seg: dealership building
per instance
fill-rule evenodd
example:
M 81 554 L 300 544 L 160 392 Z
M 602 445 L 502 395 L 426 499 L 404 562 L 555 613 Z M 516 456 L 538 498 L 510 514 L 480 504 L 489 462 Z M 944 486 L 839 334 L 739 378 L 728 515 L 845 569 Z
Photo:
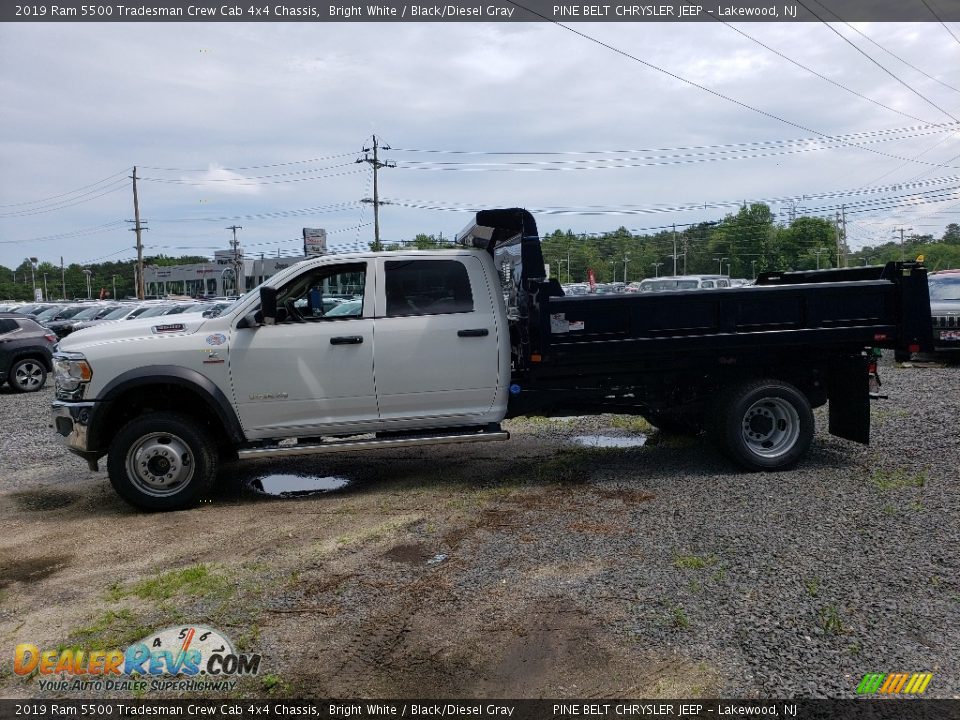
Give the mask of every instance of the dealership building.
M 310 257 L 326 253 L 326 234 L 324 230 L 304 228 L 304 254 L 291 257 L 246 257 L 242 248 L 215 251 L 213 261 L 186 265 L 160 266 L 147 265 L 144 269 L 145 294 L 149 296 L 185 295 L 193 297 L 202 296 L 225 296 L 238 295 L 255 287 L 278 272 Z M 235 265 L 241 268 L 240 277 L 235 281 Z

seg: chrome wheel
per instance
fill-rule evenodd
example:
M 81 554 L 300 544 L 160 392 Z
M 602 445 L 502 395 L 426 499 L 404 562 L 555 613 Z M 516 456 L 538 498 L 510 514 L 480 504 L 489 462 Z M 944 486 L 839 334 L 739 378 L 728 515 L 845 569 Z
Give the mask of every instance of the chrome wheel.
M 189 444 L 179 437 L 170 433 L 155 432 L 143 436 L 129 448 L 126 458 L 126 469 L 129 480 L 140 492 L 155 497 L 163 497 L 173 495 L 181 491 L 191 480 L 194 474 L 195 462 L 194 456 Z
M 751 452 L 765 458 L 777 458 L 789 452 L 796 444 L 800 436 L 801 426 L 799 414 L 793 404 L 784 399 L 776 397 L 768 397 L 759 400 L 750 405 L 743 416 L 741 426 L 741 439 Z
M 14 372 L 12 380 L 20 391 L 29 392 L 39 390 L 43 384 L 45 377 L 45 370 L 39 362 L 31 360 L 27 360 L 18 364 Z

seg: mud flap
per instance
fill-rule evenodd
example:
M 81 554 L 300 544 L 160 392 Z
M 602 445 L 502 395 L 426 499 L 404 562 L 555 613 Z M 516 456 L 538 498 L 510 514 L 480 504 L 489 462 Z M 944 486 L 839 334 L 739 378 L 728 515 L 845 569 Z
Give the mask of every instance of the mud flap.
M 863 444 L 869 444 L 870 430 L 870 412 L 869 377 L 866 357 L 857 356 L 843 359 L 832 368 L 829 381 L 829 432 L 836 436 Z

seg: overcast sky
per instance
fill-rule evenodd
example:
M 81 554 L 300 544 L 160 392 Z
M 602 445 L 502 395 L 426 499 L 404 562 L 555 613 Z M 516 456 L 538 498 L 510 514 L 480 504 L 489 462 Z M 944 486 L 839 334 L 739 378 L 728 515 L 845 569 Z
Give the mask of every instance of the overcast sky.
M 534 210 L 542 233 L 559 228 L 589 233 L 625 227 L 636 230 L 719 218 L 737 208 L 710 204 L 794 197 L 798 207 L 824 214 L 847 202 L 851 245 L 886 241 L 901 225 L 940 236 L 946 223 L 960 221 L 960 133 L 950 115 L 960 117 L 960 92 L 909 68 L 844 25 L 835 28 L 905 83 L 898 82 L 823 24 L 744 24 L 737 27 L 782 54 L 892 109 L 863 100 L 798 67 L 720 23 L 674 24 L 596 24 L 571 26 L 624 52 L 754 108 L 765 115 L 698 89 L 553 24 L 312 24 L 54 24 L 0 25 L 0 264 L 12 267 L 30 255 L 57 263 L 130 258 L 134 237 L 123 221 L 134 218 L 129 172 L 138 165 L 141 214 L 151 227 L 145 238 L 148 254 L 207 254 L 226 247 L 234 223 L 247 254 L 294 254 L 303 227 L 325 227 L 333 247 L 352 247 L 373 240 L 372 210 L 358 201 L 372 195 L 370 167 L 354 163 L 374 132 L 393 148 L 381 155 L 398 166 L 380 172 L 381 222 L 384 241 L 411 239 L 417 232 L 454 234 L 470 220 L 470 207 L 523 206 Z M 857 24 L 856 28 L 881 46 L 952 87 L 960 89 L 960 44 L 941 24 Z M 849 194 L 830 199 L 802 197 L 910 182 L 928 183 L 887 195 L 927 194 L 879 211 L 856 212 L 884 194 Z M 826 142 L 820 136 L 861 135 Z M 787 204 L 773 202 L 778 218 Z

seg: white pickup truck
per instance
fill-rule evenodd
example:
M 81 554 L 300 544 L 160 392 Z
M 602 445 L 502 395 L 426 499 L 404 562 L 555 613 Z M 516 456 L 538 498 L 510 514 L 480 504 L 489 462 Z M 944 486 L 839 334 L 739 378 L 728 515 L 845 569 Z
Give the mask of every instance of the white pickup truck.
M 534 219 L 522 209 L 482 211 L 459 237 L 462 249 L 332 255 L 307 260 L 285 269 L 216 318 L 193 314 L 112 322 L 73 333 L 61 342 L 54 357 L 57 398 L 52 409 L 55 428 L 94 470 L 105 454 L 111 484 L 124 499 L 143 510 L 187 508 L 206 494 L 223 459 L 315 454 L 395 446 L 509 439 L 498 423 L 510 415 L 608 412 L 644 415 L 663 430 L 713 430 L 722 447 L 739 464 L 753 470 L 789 468 L 804 455 L 814 434 L 812 408 L 830 401 L 830 432 L 863 443 L 869 439 L 868 378 L 872 369 L 865 346 L 917 347 L 931 338 L 924 269 L 909 263 L 811 276 L 772 275 L 751 288 L 566 298 L 555 280 L 547 280 Z

